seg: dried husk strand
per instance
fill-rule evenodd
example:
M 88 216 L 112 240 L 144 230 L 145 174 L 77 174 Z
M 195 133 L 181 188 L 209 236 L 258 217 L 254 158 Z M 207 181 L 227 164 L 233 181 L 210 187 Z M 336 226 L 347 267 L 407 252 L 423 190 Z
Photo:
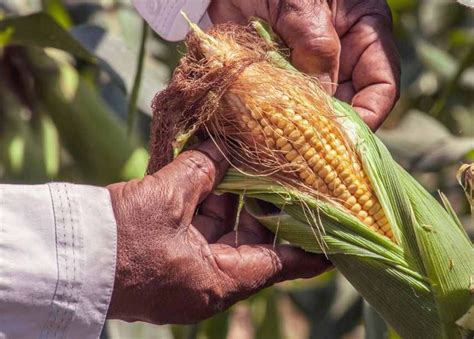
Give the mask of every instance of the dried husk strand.
M 445 211 L 426 191 L 394 162 L 383 145 L 364 124 L 351 107 L 325 96 L 314 80 L 293 71 L 276 70 L 282 66 L 281 59 L 273 65 L 276 48 L 257 37 L 251 28 L 226 25 L 217 27 L 206 34 L 193 25 L 194 32 L 188 38 L 188 53 L 179 66 L 169 87 L 156 98 L 150 171 L 155 171 L 165 160 L 162 154 L 170 154 L 174 136 L 201 129 L 215 139 L 225 143 L 231 153 L 231 160 L 236 169 L 230 171 L 218 189 L 224 192 L 245 193 L 249 200 L 247 208 L 265 225 L 287 240 L 309 251 L 327 254 L 336 266 L 377 310 L 404 338 L 458 338 L 461 334 L 454 322 L 468 311 L 470 304 L 469 283 L 474 261 L 473 248 L 453 216 Z M 309 121 L 314 113 L 331 121 L 348 153 L 349 158 L 362 170 L 393 231 L 395 242 L 370 230 L 364 222 L 333 196 L 302 183 L 298 164 L 288 166 L 288 158 L 264 139 L 260 142 L 258 134 L 243 128 L 242 120 L 235 110 L 234 96 L 244 99 L 245 107 L 250 114 L 262 111 L 251 106 L 267 104 L 272 111 L 294 109 L 280 100 L 282 95 L 288 96 L 295 103 L 313 113 L 302 116 Z M 269 202 L 283 210 L 277 214 L 266 214 L 259 208 L 258 199 Z M 169 127 L 168 138 L 157 140 L 163 127 Z M 265 118 L 262 114 L 253 119 Z

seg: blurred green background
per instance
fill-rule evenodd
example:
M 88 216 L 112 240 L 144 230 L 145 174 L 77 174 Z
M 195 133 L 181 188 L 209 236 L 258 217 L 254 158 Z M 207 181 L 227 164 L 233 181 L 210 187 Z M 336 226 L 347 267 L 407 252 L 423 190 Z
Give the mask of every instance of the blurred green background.
M 128 1 L 99 0 L 0 0 L 0 183 L 42 183 L 53 180 L 100 185 L 143 176 L 148 158 L 147 148 L 151 112 L 150 103 L 155 93 L 164 88 L 174 68 L 185 49 L 183 45 L 163 41 L 146 26 Z M 378 133 L 400 163 L 436 196 L 438 188 L 447 194 L 472 238 L 474 234 L 474 227 L 469 205 L 455 178 L 456 171 L 462 162 L 474 162 L 474 11 L 451 1 L 436 1 L 390 0 L 402 65 L 402 84 L 401 97 L 392 114 Z M 129 324 L 118 321 L 108 321 L 102 338 L 245 338 L 366 338 L 398 338 L 362 299 L 343 277 L 333 271 L 315 279 L 285 283 L 269 289 L 200 324 L 189 326 L 153 326 L 141 323 Z

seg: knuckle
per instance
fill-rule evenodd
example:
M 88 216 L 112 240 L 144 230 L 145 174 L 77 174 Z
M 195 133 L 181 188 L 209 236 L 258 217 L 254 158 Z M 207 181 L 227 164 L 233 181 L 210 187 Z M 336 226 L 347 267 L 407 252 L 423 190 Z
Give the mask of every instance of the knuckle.
M 296 48 L 308 54 L 318 53 L 317 55 L 332 57 L 338 57 L 340 50 L 340 42 L 336 31 L 334 25 L 331 13 L 327 7 L 327 5 L 323 6 L 313 1 L 281 1 L 280 9 L 277 13 L 275 24 L 276 30 L 282 34 L 290 48 Z
M 304 39 L 302 39 L 299 47 L 303 50 L 312 55 L 316 55 L 322 58 L 330 58 L 335 60 L 339 56 L 340 50 L 340 44 L 339 40 L 330 34 L 325 32 L 318 34 L 314 32 L 310 32 Z
M 183 217 L 185 202 L 183 196 L 178 192 L 179 186 L 169 177 L 159 173 L 152 176 L 150 174 L 144 178 L 141 183 L 144 188 L 144 195 L 148 196 L 147 202 L 144 207 L 147 210 L 140 212 L 150 220 L 154 221 L 155 225 L 160 225 L 163 227 L 177 228 L 180 224 Z M 153 205 L 153 209 L 149 207 Z M 144 198 L 139 198 L 144 200 Z
M 392 15 L 390 9 L 388 5 L 385 1 L 373 0 L 359 0 L 355 1 L 352 1 L 352 3 L 344 9 L 344 17 L 350 26 L 362 20 L 368 21 L 372 21 L 372 24 L 386 26 L 390 28 L 392 27 Z
M 283 268 L 282 262 L 276 252 L 269 249 L 263 249 L 261 250 L 265 252 L 264 255 L 268 257 L 267 258 L 266 265 L 267 265 L 266 269 L 268 273 L 268 277 L 271 278 L 266 282 L 264 282 L 265 286 L 273 283 L 279 280 L 281 276 Z
M 184 164 L 186 169 L 184 174 L 193 182 L 198 184 L 203 182 L 207 184 L 212 184 L 215 175 L 216 169 L 214 164 L 212 160 L 204 154 L 198 151 L 188 151 L 183 154 L 182 160 Z
M 346 15 L 355 17 L 359 16 L 363 16 L 369 14 L 378 14 L 383 16 L 386 18 L 391 18 L 391 12 L 389 7 L 386 1 L 374 0 L 353 0 L 347 2 L 348 4 L 342 8 Z

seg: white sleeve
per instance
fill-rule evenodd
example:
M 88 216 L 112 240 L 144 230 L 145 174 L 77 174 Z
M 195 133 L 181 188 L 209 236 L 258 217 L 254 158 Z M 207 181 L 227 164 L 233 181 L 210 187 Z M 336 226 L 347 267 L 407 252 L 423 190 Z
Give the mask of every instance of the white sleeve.
M 191 21 L 198 23 L 201 27 L 206 28 L 211 25 L 211 21 L 207 13 L 207 8 L 210 4 L 210 0 L 132 0 L 133 5 L 144 19 L 145 19 L 155 32 L 159 34 L 163 39 L 171 41 L 178 41 L 184 39 L 189 30 L 188 25 L 180 13 L 181 10 L 187 14 Z
M 116 253 L 116 224 L 108 190 L 101 188 L 61 183 L 55 183 L 44 185 L 30 186 L 16 185 L 0 185 L 0 338 L 98 338 L 106 317 L 114 282 Z

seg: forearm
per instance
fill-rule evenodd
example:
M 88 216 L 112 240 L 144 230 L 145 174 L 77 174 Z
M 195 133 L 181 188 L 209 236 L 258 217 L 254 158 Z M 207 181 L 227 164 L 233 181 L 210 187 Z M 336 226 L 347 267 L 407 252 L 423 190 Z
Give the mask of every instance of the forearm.
M 91 338 L 98 337 L 102 328 L 109 303 L 114 280 L 116 253 L 116 226 L 107 189 L 59 183 L 54 184 L 31 186 L 9 185 L 0 185 L 0 337 L 13 338 L 86 337 Z

